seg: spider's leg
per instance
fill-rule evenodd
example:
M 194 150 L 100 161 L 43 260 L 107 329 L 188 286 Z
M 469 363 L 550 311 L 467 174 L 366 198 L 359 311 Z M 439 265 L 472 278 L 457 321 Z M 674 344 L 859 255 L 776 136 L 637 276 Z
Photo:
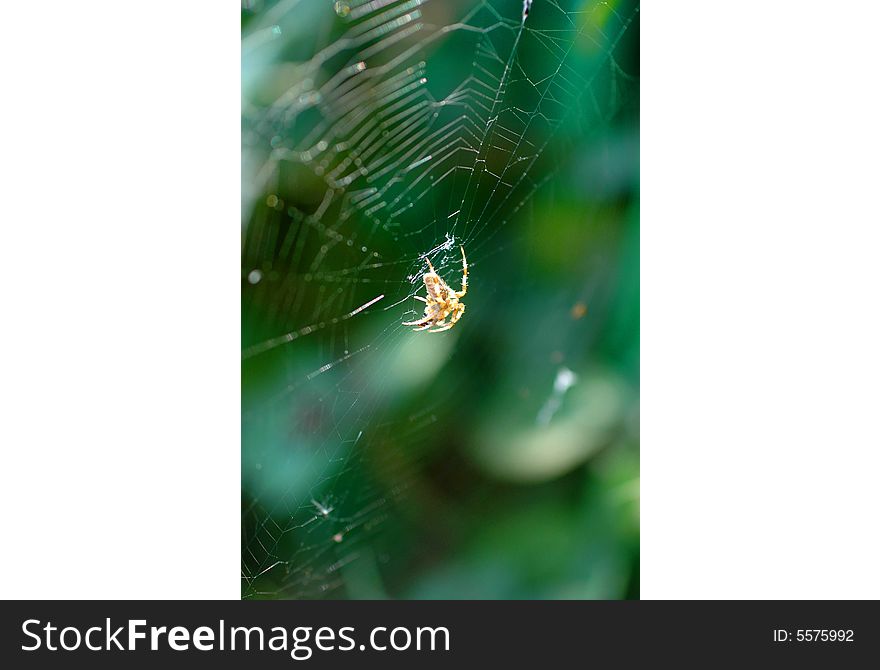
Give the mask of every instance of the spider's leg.
M 433 325 L 438 326 L 434 329 L 428 332 L 441 332 L 449 329 L 453 327 L 461 317 L 465 309 L 465 305 L 459 303 L 451 315 L 449 323 L 445 323 L 445 319 Z
M 412 296 L 416 299 L 426 303 L 428 303 L 428 300 L 425 298 L 418 295 L 417 295 Z
M 432 325 L 437 313 L 437 305 L 428 304 L 426 307 L 424 316 L 416 321 L 404 322 L 400 325 L 409 326 L 422 326 L 428 323 L 428 326 Z
M 439 311 L 434 305 L 435 310 L 431 316 L 424 325 L 418 324 L 422 327 L 413 328 L 414 331 L 419 331 L 426 330 L 435 326 L 445 323 L 445 317 L 437 319 L 439 315 Z M 423 322 L 425 321 L 423 318 Z
M 433 328 L 427 332 L 439 332 L 451 328 L 453 324 L 451 323 L 447 323 L 445 318 L 441 320 L 431 324 Z
M 424 323 L 429 323 L 433 322 L 434 316 L 432 315 L 430 316 L 426 316 L 418 320 L 409 322 L 402 322 L 401 326 L 402 325 L 407 326 L 420 326 L 426 324 Z
M 466 294 L 467 290 L 468 267 L 464 250 L 462 244 L 461 248 L 463 264 L 462 291 L 456 291 L 456 295 L 460 298 Z
M 417 320 L 409 322 L 402 322 L 401 325 L 408 326 L 412 325 L 419 326 L 423 325 L 434 320 L 434 314 L 425 315 L 421 318 Z

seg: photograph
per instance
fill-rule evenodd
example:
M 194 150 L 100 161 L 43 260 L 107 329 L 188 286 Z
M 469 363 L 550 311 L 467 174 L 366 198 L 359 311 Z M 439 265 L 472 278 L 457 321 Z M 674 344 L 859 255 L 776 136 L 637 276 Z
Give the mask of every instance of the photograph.
M 456 668 L 489 662 L 502 668 L 643 664 L 644 652 L 685 667 L 742 666 L 861 668 L 877 665 L 880 586 L 880 423 L 876 419 L 880 365 L 878 174 L 880 99 L 875 89 L 880 8 L 864 3 L 593 0 L 243 0 L 93 5 L 43 0 L 6 7 L 0 49 L 5 95 L 0 110 L 4 327 L 0 329 L 0 515 L 0 666 L 117 668 L 130 662 L 164 667 L 311 667 Z
M 629 2 L 392 1 L 245 2 L 242 9 L 242 266 L 241 598 L 248 599 L 631 599 L 639 597 L 639 88 L 638 6 Z

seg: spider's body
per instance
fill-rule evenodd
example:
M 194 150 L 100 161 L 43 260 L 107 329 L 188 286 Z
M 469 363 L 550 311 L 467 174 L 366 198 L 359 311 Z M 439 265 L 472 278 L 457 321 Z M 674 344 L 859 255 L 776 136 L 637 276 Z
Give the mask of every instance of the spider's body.
M 430 271 L 423 275 L 427 298 L 416 295 L 415 298 L 426 303 L 423 317 L 418 320 L 401 324 L 407 326 L 415 326 L 414 331 L 428 330 L 428 332 L 440 332 L 450 329 L 458 322 L 465 310 L 465 305 L 459 301 L 467 293 L 467 286 L 468 268 L 463 246 L 461 247 L 463 267 L 462 288 L 459 292 L 454 290 L 435 272 L 430 260 L 426 259 Z

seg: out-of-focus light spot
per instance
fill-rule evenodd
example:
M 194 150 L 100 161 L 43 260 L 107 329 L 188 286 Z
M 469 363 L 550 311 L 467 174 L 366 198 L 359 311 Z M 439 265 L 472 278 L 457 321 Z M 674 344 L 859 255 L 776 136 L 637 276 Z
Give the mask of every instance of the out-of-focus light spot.
M 249 283 L 254 284 L 254 285 L 260 282 L 262 278 L 262 272 L 257 269 L 253 269 L 248 275 L 248 279 Z
M 539 425 L 547 425 L 561 406 L 563 395 L 577 382 L 577 375 L 572 371 L 565 367 L 560 367 L 555 378 L 553 388 L 553 393 L 543 406 L 538 414 L 537 421 Z
M 577 377 L 575 373 L 569 369 L 562 367 L 557 373 L 554 383 L 554 391 L 558 393 L 563 393 L 569 389 L 576 381 Z
M 432 338 L 407 336 L 395 351 L 395 355 L 387 360 L 377 361 L 378 366 L 375 371 L 377 378 L 383 379 L 383 385 L 386 392 L 393 394 L 409 392 L 432 381 L 450 356 L 455 337 Z
M 279 201 L 278 196 L 271 194 L 267 196 L 266 203 L 268 207 L 272 208 L 276 207 Z
M 548 481 L 570 471 L 591 457 L 615 434 L 622 420 L 630 391 L 622 378 L 610 371 L 590 370 L 576 374 L 567 368 L 562 367 L 557 370 L 551 392 L 535 420 L 529 422 L 526 412 L 519 419 L 498 411 L 486 413 L 484 423 L 475 431 L 473 448 L 469 452 L 475 463 L 492 475 L 509 481 L 526 482 Z
M 340 0 L 334 3 L 334 9 L 338 16 L 343 18 L 347 17 L 351 13 L 351 9 L 350 5 L 346 2 Z
M 571 315 L 572 319 L 577 320 L 581 319 L 586 315 L 588 310 L 587 305 L 581 302 L 577 302 L 572 308 L 571 311 Z

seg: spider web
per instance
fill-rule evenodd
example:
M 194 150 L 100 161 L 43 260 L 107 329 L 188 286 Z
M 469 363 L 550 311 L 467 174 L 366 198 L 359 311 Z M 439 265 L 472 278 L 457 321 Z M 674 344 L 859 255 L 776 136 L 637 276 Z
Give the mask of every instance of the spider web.
M 429 549 L 397 552 L 395 534 L 415 534 L 426 521 L 418 483 L 431 465 L 438 432 L 457 444 L 456 427 L 471 411 L 461 400 L 476 382 L 473 370 L 447 365 L 466 345 L 499 347 L 498 321 L 516 322 L 515 309 L 497 307 L 529 279 L 505 270 L 512 239 L 528 244 L 534 198 L 568 161 L 568 140 L 607 125 L 638 88 L 617 55 L 638 14 L 636 5 L 625 2 L 390 0 L 284 0 L 243 5 L 242 72 L 242 339 L 242 597 L 251 598 L 377 597 L 406 594 L 406 584 L 394 580 Z M 413 333 L 400 322 L 420 318 L 424 304 L 415 300 L 427 257 L 453 288 L 461 282 L 461 244 L 471 266 L 466 315 L 454 329 L 440 335 Z M 541 403 L 541 422 L 551 421 L 556 397 Z

